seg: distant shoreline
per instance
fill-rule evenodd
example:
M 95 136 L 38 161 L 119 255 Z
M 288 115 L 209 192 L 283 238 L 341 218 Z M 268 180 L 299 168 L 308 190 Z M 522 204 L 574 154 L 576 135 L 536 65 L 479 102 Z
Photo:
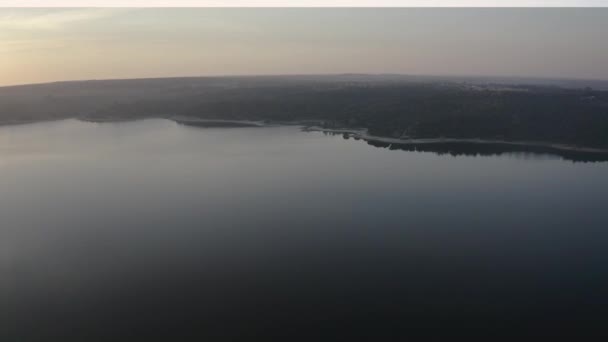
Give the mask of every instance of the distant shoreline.
M 313 126 L 303 128 L 304 131 L 309 131 L 326 132 L 340 134 L 347 134 L 351 137 L 363 140 L 390 144 L 409 145 L 431 145 L 451 143 L 464 143 L 486 145 L 505 145 L 525 147 L 539 147 L 568 152 L 592 153 L 600 155 L 608 155 L 608 149 L 604 149 L 575 146 L 564 144 L 534 141 L 512 141 L 498 140 L 480 139 L 458 138 L 428 138 L 422 139 L 414 138 L 406 139 L 377 136 L 371 135 L 367 133 L 367 129 L 349 129 L 345 128 L 339 129 L 331 129 Z
M 257 127 L 300 126 L 303 131 L 310 132 L 325 132 L 339 134 L 346 134 L 350 137 L 370 142 L 400 145 L 424 145 L 457 144 L 461 143 L 485 145 L 496 145 L 545 148 L 557 151 L 579 153 L 589 153 L 608 157 L 608 149 L 574 146 L 565 144 L 537 141 L 513 141 L 482 139 L 462 138 L 410 138 L 406 139 L 377 136 L 369 134 L 367 129 L 339 128 L 324 128 L 318 125 L 323 121 L 309 120 L 282 121 L 211 119 L 175 116 L 139 118 L 126 119 L 122 118 L 89 118 L 85 117 L 63 118 L 44 120 L 26 120 L 0 121 L 0 126 L 7 126 L 31 124 L 42 122 L 48 122 L 74 119 L 85 122 L 98 123 L 114 123 L 135 121 L 147 119 L 163 119 L 187 126 L 210 128 L 234 128 Z
M 420 145 L 424 144 L 429 145 L 451 143 L 468 143 L 484 145 L 502 145 L 538 147 L 553 149 L 559 151 L 602 154 L 608 155 L 608 149 L 593 148 L 538 141 L 514 141 L 479 139 L 455 138 L 430 138 L 422 139 L 412 138 L 408 139 L 394 138 L 370 135 L 366 129 L 352 129 L 346 128 L 332 129 L 324 128 L 317 126 L 319 122 L 313 120 L 305 121 L 281 122 L 237 120 L 205 119 L 195 118 L 175 117 L 168 119 L 176 122 L 182 124 L 203 127 L 258 127 L 281 126 L 301 126 L 303 131 L 313 131 L 328 132 L 340 134 L 347 134 L 352 137 L 367 141 L 372 141 L 391 144 L 414 145 Z

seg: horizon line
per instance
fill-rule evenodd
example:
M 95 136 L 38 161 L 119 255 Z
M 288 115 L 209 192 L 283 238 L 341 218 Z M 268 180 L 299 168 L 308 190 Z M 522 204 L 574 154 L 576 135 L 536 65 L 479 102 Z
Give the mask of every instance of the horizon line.
M 565 77 L 543 76 L 526 76 L 516 75 L 512 76 L 502 75 L 477 75 L 455 74 L 451 75 L 439 74 L 377 73 L 345 72 L 340 73 L 292 73 L 270 74 L 229 74 L 207 75 L 177 76 L 155 76 L 145 77 L 117 78 L 111 77 L 107 78 L 73 79 L 27 83 L 23 83 L 0 85 L 0 89 L 4 88 L 48 85 L 64 83 L 93 82 L 116 81 L 155 80 L 169 79 L 224 78 L 243 78 L 266 77 L 311 77 L 352 76 L 383 76 L 412 77 L 443 78 L 447 79 L 456 78 L 489 79 L 521 80 L 525 79 L 529 80 L 548 81 L 579 81 L 608 82 L 608 79 L 598 78 Z

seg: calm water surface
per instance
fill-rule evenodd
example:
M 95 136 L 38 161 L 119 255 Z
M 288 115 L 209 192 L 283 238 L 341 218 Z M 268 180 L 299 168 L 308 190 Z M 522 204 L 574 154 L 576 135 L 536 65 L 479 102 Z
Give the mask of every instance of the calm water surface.
M 164 120 L 96 124 L 71 120 L 0 128 L 0 341 L 56 341 L 60 339 L 124 341 L 208 337 L 210 341 L 260 337 L 295 338 L 372 338 L 418 334 L 473 332 L 502 336 L 525 330 L 547 336 L 566 326 L 600 334 L 608 317 L 608 163 L 575 163 L 550 155 L 518 154 L 479 157 L 443 155 L 376 148 L 365 143 L 289 127 L 206 129 L 184 126 Z

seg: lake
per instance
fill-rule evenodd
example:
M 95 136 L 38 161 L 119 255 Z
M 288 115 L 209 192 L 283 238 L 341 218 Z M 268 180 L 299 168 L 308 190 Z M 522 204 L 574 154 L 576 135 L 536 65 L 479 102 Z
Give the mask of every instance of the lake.
M 117 123 L 91 123 L 72 120 L 0 127 L 0 341 L 57 341 L 61 339 L 123 341 L 207 337 L 210 341 L 260 338 L 351 339 L 460 333 L 503 336 L 525 331 L 548 336 L 563 328 L 602 329 L 608 315 L 608 162 L 573 162 L 552 154 L 510 153 L 483 156 L 442 154 L 374 147 L 365 142 L 319 132 L 303 132 L 296 126 L 248 128 L 197 128 L 159 119 Z

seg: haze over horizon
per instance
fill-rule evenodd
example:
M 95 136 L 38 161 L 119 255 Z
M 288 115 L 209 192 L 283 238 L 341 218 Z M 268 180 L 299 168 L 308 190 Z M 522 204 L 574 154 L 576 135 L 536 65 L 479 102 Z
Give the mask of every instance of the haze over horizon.
M 608 9 L 551 9 L 547 8 L 491 9 L 467 8 L 385 9 L 209 9 L 116 9 L 0 9 L 0 86 L 73 80 L 243 75 L 318 74 L 341 74 L 345 73 L 592 79 L 608 79 L 608 45 L 603 38 L 608 30 Z

